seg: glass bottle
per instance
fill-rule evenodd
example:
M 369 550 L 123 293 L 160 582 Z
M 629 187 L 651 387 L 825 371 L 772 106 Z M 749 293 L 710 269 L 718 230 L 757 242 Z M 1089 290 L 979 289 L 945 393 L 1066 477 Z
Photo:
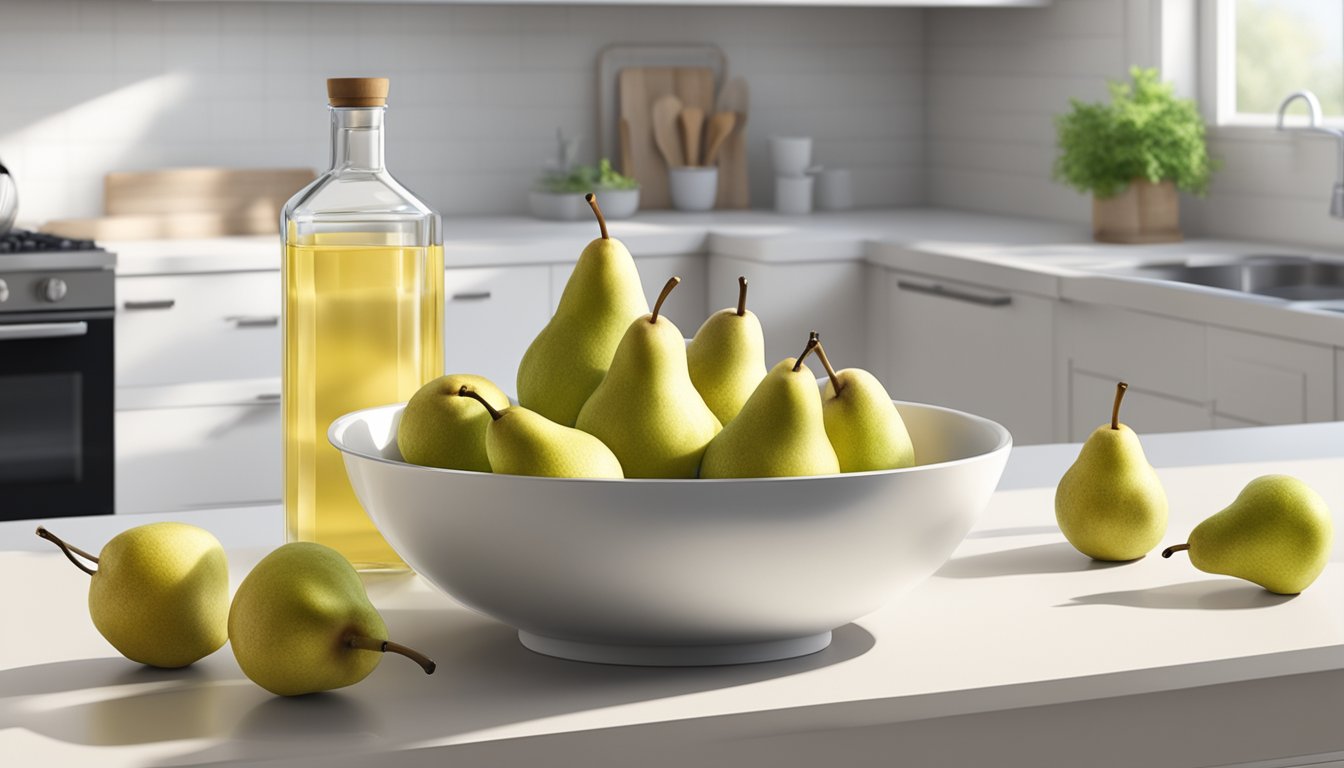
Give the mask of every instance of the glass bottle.
M 331 123 L 331 168 L 287 202 L 282 214 L 284 318 L 283 392 L 285 507 L 287 540 L 315 541 L 336 548 L 360 570 L 405 570 L 406 566 L 379 533 L 354 496 L 340 454 L 327 441 L 327 428 L 336 417 L 353 410 L 407 400 L 426 382 L 442 374 L 443 260 L 440 216 L 401 185 L 385 169 L 383 128 L 389 80 L 380 78 L 328 79 Z

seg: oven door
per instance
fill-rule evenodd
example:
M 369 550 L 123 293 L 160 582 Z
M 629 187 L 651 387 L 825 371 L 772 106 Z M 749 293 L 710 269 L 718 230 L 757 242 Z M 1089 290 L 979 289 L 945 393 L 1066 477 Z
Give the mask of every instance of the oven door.
M 70 312 L 0 316 L 0 520 L 107 514 L 113 513 L 114 442 L 113 321 L 111 311 L 99 312 Z

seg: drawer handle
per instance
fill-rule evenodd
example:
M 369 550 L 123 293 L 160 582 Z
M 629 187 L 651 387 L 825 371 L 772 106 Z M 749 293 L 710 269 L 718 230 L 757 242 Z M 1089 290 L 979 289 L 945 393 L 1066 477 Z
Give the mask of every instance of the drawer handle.
M 452 295 L 451 300 L 456 301 L 477 301 L 490 299 L 492 295 L 492 291 L 480 291 L 476 292 L 470 292 L 456 293 Z
M 998 307 L 1010 305 L 1012 301 L 1012 296 L 1003 294 L 982 294 L 950 288 L 940 284 L 924 284 L 898 280 L 897 286 L 901 290 L 919 293 L 983 306 Z
M 258 401 L 268 402 L 281 400 L 282 396 L 280 393 L 263 393 L 256 395 L 255 399 Z
M 231 316 L 226 318 L 226 320 L 233 322 L 237 328 L 261 327 L 273 327 L 278 326 L 279 320 L 279 316 Z
M 163 299 L 159 300 L 126 301 L 123 305 L 126 310 L 150 310 L 169 309 L 175 307 L 175 299 Z

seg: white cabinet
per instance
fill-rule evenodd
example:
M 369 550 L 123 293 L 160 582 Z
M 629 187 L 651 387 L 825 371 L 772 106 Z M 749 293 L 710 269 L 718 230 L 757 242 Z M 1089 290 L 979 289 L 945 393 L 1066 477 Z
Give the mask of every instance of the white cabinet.
M 159 512 L 208 507 L 279 503 L 282 496 L 281 408 L 275 381 L 264 379 L 215 385 L 188 385 L 119 391 L 115 419 L 116 441 L 116 510 L 117 514 Z
M 1301 423 L 1333 420 L 1335 412 L 1335 350 L 1331 347 L 1213 327 L 1208 330 L 1208 375 L 1209 395 L 1216 421 L 1228 425 L 1263 425 Z
M 1053 435 L 1053 301 L 1040 297 L 893 271 L 886 276 L 886 323 L 876 341 L 887 347 L 888 360 L 886 378 L 891 397 L 943 405 L 991 418 L 1007 427 L 1018 445 L 1050 442 Z
M 866 265 L 860 261 L 766 263 L 711 253 L 708 272 L 708 311 L 737 306 L 739 288 L 738 276 L 745 276 L 749 282 L 747 307 L 759 317 L 764 329 L 767 368 L 787 357 L 795 357 L 802 351 L 812 330 L 819 332 L 830 360 L 837 367 L 872 368 L 867 345 L 865 298 Z M 814 372 L 821 373 L 820 365 L 810 364 Z M 692 335 L 698 324 L 686 333 Z
M 279 271 L 180 275 L 123 276 L 116 279 L 116 386 L 134 387 L 279 376 L 281 363 L 280 327 L 281 292 Z
M 1336 348 L 1335 352 L 1336 366 L 1335 380 L 1336 384 L 1335 407 L 1335 418 L 1338 420 L 1344 420 L 1344 348 Z
M 446 373 L 473 373 L 487 377 L 507 393 L 514 393 L 518 363 L 524 351 L 551 316 L 551 289 L 550 268 L 546 266 L 514 266 L 485 268 L 453 268 L 445 271 L 445 291 L 444 364 Z

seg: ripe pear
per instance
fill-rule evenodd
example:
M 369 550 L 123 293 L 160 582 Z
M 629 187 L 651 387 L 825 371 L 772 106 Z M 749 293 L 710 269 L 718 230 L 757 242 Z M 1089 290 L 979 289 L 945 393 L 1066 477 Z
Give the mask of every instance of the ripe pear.
M 312 542 L 286 543 L 263 558 L 240 584 L 228 614 L 228 637 L 240 668 L 254 682 L 276 695 L 292 696 L 349 686 L 365 678 L 380 662 L 384 652 L 397 652 L 419 663 L 428 675 L 434 671 L 434 663 L 419 653 L 387 640 L 386 624 L 368 598 L 360 577 L 344 556 L 330 547 Z
M 693 384 L 706 404 L 723 425 L 733 419 L 765 375 L 763 329 L 757 316 L 746 309 L 747 279 L 740 275 L 738 307 L 719 310 L 706 319 L 687 347 L 688 370 Z
M 838 458 L 827 437 L 823 421 L 822 404 L 815 377 L 802 361 L 818 347 L 815 333 L 798 359 L 788 358 L 775 365 L 757 387 L 739 413 L 707 447 L 699 476 L 706 478 L 731 478 L 797 476 L 836 474 L 840 472 Z
M 846 369 L 836 372 L 819 341 L 816 352 L 829 378 L 822 400 L 822 414 L 826 434 L 837 455 L 841 473 L 892 469 L 913 466 L 915 462 L 915 451 L 906 426 L 886 390 L 875 376 L 862 369 Z
M 628 478 L 695 478 L 705 448 L 722 427 L 690 380 L 684 337 L 674 324 L 659 313 L 665 299 L 681 280 L 675 276 L 666 283 L 651 313 L 631 322 L 617 349 L 607 374 L 582 409 L 575 426 L 604 442 L 618 458 Z
M 603 379 L 612 361 L 615 351 L 631 321 L 649 311 L 638 272 L 630 253 L 620 241 L 609 237 L 606 224 L 593 194 L 586 197 L 597 218 L 601 234 L 583 250 L 564 289 L 554 316 L 532 342 L 522 357 L 517 373 L 517 392 L 519 404 L 563 426 L 574 426 L 580 410 Z
M 1332 549 L 1333 528 L 1330 510 L 1322 497 L 1299 479 L 1285 475 L 1267 475 L 1252 480 L 1229 506 L 1198 524 L 1189 535 L 1188 543 L 1172 546 L 1163 551 L 1163 557 L 1170 557 L 1174 552 L 1188 550 L 1191 563 L 1202 571 L 1245 579 L 1278 594 L 1297 594 L 1309 587 L 1325 568 Z
M 1167 528 L 1168 502 L 1157 474 L 1148 462 L 1136 434 L 1118 421 L 1120 404 L 1128 385 L 1120 381 L 1114 400 L 1111 423 L 1097 428 L 1084 443 L 1078 457 L 1059 482 L 1055 498 L 1056 520 L 1068 541 L 1083 554 L 1101 561 L 1129 561 L 1144 556 L 1160 541 Z
M 65 542 L 41 526 L 36 534 L 58 545 L 73 564 L 90 575 L 89 610 L 95 627 L 114 648 L 128 659 L 154 667 L 169 668 L 185 667 L 219 649 L 227 638 L 226 626 L 229 602 L 227 560 L 219 541 L 209 532 L 193 525 L 162 521 L 129 529 L 111 538 L 96 557 Z M 77 559 L 76 555 L 99 566 L 95 571 Z
M 403 411 L 397 433 L 397 444 L 404 460 L 419 465 L 482 472 L 492 471 L 486 451 L 486 429 L 490 420 L 488 414 L 473 403 L 464 402 L 458 395 L 460 389 L 467 387 L 478 393 L 496 408 L 508 408 L 510 403 L 506 394 L 485 377 L 468 374 L 452 374 L 437 378 L 426 384 L 411 397 Z
M 501 411 L 478 393 L 463 385 L 458 393 L 460 399 L 476 408 L 483 405 L 487 421 L 486 446 L 491 468 L 499 474 L 578 478 L 624 478 L 620 462 L 610 449 L 597 438 L 583 431 L 557 424 L 534 412 L 520 406 L 508 407 Z

